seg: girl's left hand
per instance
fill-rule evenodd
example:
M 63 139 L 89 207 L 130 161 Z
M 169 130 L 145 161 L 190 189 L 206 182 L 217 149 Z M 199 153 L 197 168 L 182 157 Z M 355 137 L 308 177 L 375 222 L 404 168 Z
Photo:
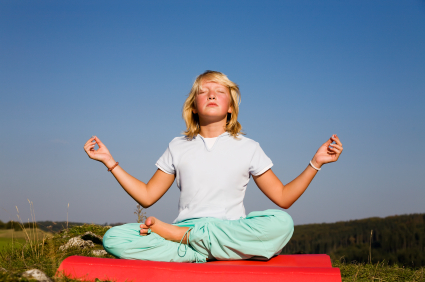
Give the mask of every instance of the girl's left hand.
M 320 147 L 314 156 L 312 160 L 312 162 L 316 167 L 316 165 L 320 168 L 323 164 L 337 161 L 340 155 L 343 150 L 342 144 L 336 134 L 335 134 L 331 136 L 331 138 Z M 335 142 L 335 145 L 330 143 Z

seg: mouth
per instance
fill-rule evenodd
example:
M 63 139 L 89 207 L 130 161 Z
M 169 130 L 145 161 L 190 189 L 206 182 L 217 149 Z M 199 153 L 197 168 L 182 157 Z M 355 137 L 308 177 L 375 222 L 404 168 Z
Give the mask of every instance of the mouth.
M 208 103 L 207 106 L 218 106 L 218 104 L 214 103 Z

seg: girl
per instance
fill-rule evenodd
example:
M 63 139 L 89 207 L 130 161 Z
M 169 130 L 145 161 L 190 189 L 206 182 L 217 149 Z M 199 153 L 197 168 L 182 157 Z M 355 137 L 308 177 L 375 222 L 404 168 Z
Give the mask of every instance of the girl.
M 148 183 L 144 183 L 125 172 L 114 159 L 104 144 L 95 135 L 86 142 L 84 149 L 90 158 L 103 162 L 127 193 L 146 209 L 161 198 L 175 181 L 181 191 L 178 216 L 172 224 L 165 223 L 154 217 L 148 217 L 144 224 L 133 223 L 111 228 L 104 236 L 103 242 L 105 250 L 119 258 L 161 261 L 190 262 L 204 262 L 208 260 L 221 260 L 254 259 L 266 260 L 280 253 L 293 234 L 293 221 L 286 212 L 279 210 L 268 210 L 261 212 L 253 212 L 246 216 L 243 201 L 246 187 L 251 176 L 261 191 L 272 201 L 281 208 L 288 209 L 304 192 L 323 164 L 337 161 L 343 149 L 339 139 L 335 134 L 320 147 L 305 170 L 290 183 L 283 185 L 272 171 L 272 162 L 263 151 L 257 142 L 242 136 L 240 124 L 237 120 L 239 109 L 240 94 L 238 86 L 220 72 L 207 71 L 197 77 L 183 107 L 183 117 L 187 126 L 184 136 L 174 138 L 156 164 L 158 169 Z M 96 143 L 100 148 L 94 150 Z

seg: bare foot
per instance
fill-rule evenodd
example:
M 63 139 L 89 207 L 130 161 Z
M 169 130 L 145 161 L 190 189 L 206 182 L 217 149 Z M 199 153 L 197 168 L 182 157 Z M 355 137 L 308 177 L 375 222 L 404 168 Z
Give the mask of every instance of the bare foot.
M 152 232 L 153 232 L 164 238 L 164 239 L 176 242 L 180 242 L 183 237 L 185 233 L 190 227 L 180 227 L 176 226 L 163 222 L 159 220 L 154 217 L 148 217 L 145 222 L 140 225 L 140 234 L 145 237 L 148 233 L 148 229 L 150 228 Z M 183 244 L 187 244 L 190 232 L 188 232 L 182 242 Z

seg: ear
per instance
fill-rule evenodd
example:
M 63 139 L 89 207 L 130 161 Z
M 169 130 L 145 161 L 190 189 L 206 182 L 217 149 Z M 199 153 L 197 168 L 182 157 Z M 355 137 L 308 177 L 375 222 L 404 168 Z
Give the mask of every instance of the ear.
M 196 108 L 192 108 L 192 110 L 193 114 L 197 114 L 197 109 Z
M 233 109 L 233 108 L 230 104 L 228 111 L 228 113 L 232 113 Z

